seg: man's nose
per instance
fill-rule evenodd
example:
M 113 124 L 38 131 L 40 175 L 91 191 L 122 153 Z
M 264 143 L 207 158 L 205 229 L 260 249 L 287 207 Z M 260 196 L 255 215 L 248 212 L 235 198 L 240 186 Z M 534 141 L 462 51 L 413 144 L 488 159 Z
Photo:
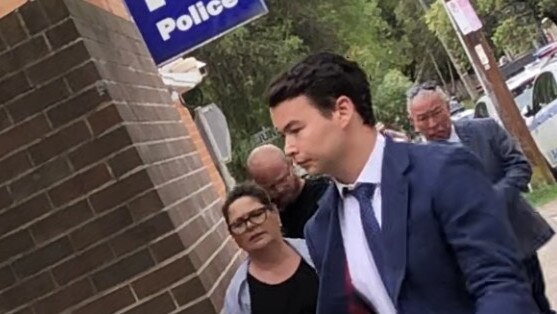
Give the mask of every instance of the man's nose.
M 428 128 L 432 128 L 436 126 L 437 124 L 437 120 L 432 117 L 430 117 L 426 120 L 426 124 Z
M 293 140 L 288 136 L 286 136 L 285 139 L 285 143 L 284 150 L 287 157 L 294 159 L 295 155 L 299 152 L 298 151 Z

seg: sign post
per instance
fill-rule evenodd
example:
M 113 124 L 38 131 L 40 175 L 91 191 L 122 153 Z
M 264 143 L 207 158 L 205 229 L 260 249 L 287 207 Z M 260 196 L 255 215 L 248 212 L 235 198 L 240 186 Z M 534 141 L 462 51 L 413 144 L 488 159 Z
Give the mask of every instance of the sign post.
M 268 10 L 263 0 L 124 0 L 156 64 L 160 65 L 195 49 L 223 35 L 228 32 L 253 20 L 267 13 Z
M 451 20 L 456 23 L 455 31 L 461 35 L 463 47 L 467 53 L 479 79 L 487 94 L 494 104 L 505 127 L 518 141 L 524 153 L 530 162 L 533 170 L 532 186 L 548 185 L 556 183 L 543 156 L 533 139 L 516 105 L 513 97 L 500 71 L 490 46 L 482 32 L 482 25 L 469 0 L 444 0 L 444 6 Z

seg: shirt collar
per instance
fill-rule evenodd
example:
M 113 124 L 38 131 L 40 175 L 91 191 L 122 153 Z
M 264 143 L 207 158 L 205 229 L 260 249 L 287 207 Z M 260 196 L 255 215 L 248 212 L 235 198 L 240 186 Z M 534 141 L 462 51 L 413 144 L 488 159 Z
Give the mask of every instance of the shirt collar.
M 382 168 L 384 152 L 386 143 L 385 136 L 378 134 L 375 145 L 367 161 L 357 179 L 354 183 L 350 184 L 344 184 L 339 182 L 335 179 L 333 180 L 337 189 L 342 196 L 344 188 L 353 189 L 357 183 L 372 183 L 378 185 L 381 181 Z
M 451 143 L 460 143 L 461 141 L 456 131 L 454 124 L 451 124 L 451 133 L 449 139 L 447 141 Z

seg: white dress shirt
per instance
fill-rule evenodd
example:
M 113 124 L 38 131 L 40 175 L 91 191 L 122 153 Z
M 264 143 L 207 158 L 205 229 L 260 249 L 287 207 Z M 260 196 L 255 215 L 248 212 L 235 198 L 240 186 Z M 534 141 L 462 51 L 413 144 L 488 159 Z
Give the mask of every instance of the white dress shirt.
M 449 139 L 447 141 L 451 143 L 461 143 L 461 141 L 455 129 L 454 124 L 452 124 L 451 127 L 451 133 Z
M 375 146 L 358 178 L 355 183 L 351 185 L 347 185 L 335 182 L 343 201 L 339 206 L 339 217 L 341 232 L 351 280 L 354 287 L 363 298 L 373 305 L 379 314 L 395 314 L 396 310 L 393 303 L 388 294 L 368 245 L 361 220 L 359 203 L 355 197 L 351 195 L 343 196 L 343 188 L 353 188 L 356 183 L 372 183 L 376 185 L 374 195 L 371 201 L 375 216 L 380 226 L 382 225 L 382 212 L 381 191 L 380 187 L 383 158 L 385 146 L 385 139 L 382 135 L 378 135 Z

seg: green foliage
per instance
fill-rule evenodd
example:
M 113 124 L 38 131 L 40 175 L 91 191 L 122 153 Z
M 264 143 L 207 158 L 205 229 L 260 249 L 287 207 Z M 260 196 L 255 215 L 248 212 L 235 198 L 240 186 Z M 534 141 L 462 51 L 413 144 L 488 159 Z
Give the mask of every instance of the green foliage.
M 505 47 L 505 50 L 512 55 L 518 55 L 532 49 L 532 43 L 537 37 L 537 31 L 535 26 L 531 24 L 522 25 L 514 16 L 503 21 L 495 31 L 492 37 L 494 44 L 499 47 Z
M 414 81 L 421 81 L 431 79 L 439 80 L 434 66 L 432 63 L 432 58 L 437 61 L 447 78 L 450 76 L 448 67 L 450 60 L 442 44 L 434 32 L 430 31 L 426 23 L 425 9 L 419 1 L 399 1 L 394 9 L 394 13 L 397 21 L 396 27 L 400 33 L 399 48 L 404 56 L 412 59 L 408 66 L 400 68 L 403 73 Z
M 557 1 L 553 0 L 539 0 L 538 3 L 538 8 L 543 12 L 552 12 L 555 14 L 557 14 Z
M 431 6 L 425 16 L 425 21 L 429 30 L 434 33 L 438 37 L 444 39 L 448 47 L 452 52 L 459 64 L 468 69 L 470 66 L 465 52 L 461 45 L 454 29 L 444 8 L 441 0 L 436 0 Z
M 406 101 L 406 91 L 411 87 L 412 82 L 398 70 L 395 69 L 389 70 L 378 87 L 374 99 L 375 112 L 377 120 L 382 122 L 386 125 L 400 127 L 406 131 L 410 131 L 411 127 L 407 118 Z
M 524 195 L 531 204 L 536 207 L 540 207 L 544 205 L 553 201 L 557 200 L 557 185 L 549 185 L 551 186 L 546 186 L 536 189 L 529 193 L 525 193 Z
M 346 49 L 340 52 L 357 61 L 366 71 L 370 76 L 372 81 L 383 76 L 388 69 L 402 65 L 407 61 L 403 55 L 398 54 L 397 47 L 399 44 L 391 39 L 389 25 L 382 19 L 382 10 L 377 6 L 377 1 L 361 0 L 344 0 L 342 1 L 324 1 L 321 5 L 322 10 L 330 14 L 328 20 L 335 28 L 337 34 Z M 339 5 L 339 2 L 345 2 L 345 5 Z
M 220 38 L 196 51 L 195 56 L 208 64 L 209 75 L 196 93 L 188 99 L 190 107 L 212 102 L 220 106 L 228 119 L 233 145 L 233 159 L 230 165 L 231 172 L 238 179 L 245 178 L 244 161 L 253 146 L 251 137 L 265 127 L 272 127 L 268 109 L 264 97 L 266 87 L 273 77 L 311 52 L 327 50 L 345 55 L 357 61 L 369 75 L 376 112 L 379 119 L 388 124 L 396 124 L 408 130 L 409 126 L 406 117 L 404 92 L 410 85 L 411 80 L 449 78 L 451 66 L 447 54 L 437 38 L 443 38 L 461 66 L 469 70 L 468 62 L 440 1 L 436 0 L 426 12 L 423 7 L 433 0 L 308 0 L 304 1 L 284 0 L 267 0 L 269 14 Z M 498 25 L 498 18 L 507 16 L 495 14 L 482 16 L 489 35 L 502 49 L 524 50 L 529 43 L 521 43 L 515 48 L 517 35 L 512 32 L 514 23 L 509 22 Z M 517 0 L 474 0 L 481 12 L 503 12 L 504 3 L 521 2 Z M 542 5 L 548 9 L 555 0 L 535 0 L 534 6 L 540 10 Z M 526 42 L 530 29 L 523 29 L 519 37 Z M 491 30 L 493 25 L 500 27 L 496 32 Z
M 267 85 L 272 78 L 293 63 L 304 57 L 308 52 L 327 50 L 343 54 L 358 61 L 378 86 L 388 69 L 406 64 L 407 60 L 398 53 L 398 41 L 391 39 L 389 26 L 381 17 L 382 12 L 375 1 L 361 0 L 295 1 L 267 0 L 270 11 L 268 15 L 219 39 L 196 52 L 196 57 L 208 63 L 209 75 L 201 87 L 204 101 L 212 101 L 219 105 L 227 117 L 231 132 L 234 152 L 230 168 L 233 175 L 238 179 L 245 178 L 244 162 L 249 152 L 253 147 L 251 136 L 263 128 L 271 126 L 268 110 L 263 96 Z
M 540 17 L 537 12 L 542 8 L 548 8 L 554 6 L 553 8 L 557 9 L 557 1 L 553 0 L 521 1 L 523 0 L 471 0 L 472 4 L 475 8 L 482 21 L 483 26 L 482 30 L 488 39 L 492 41 L 496 55 L 496 57 L 506 53 L 516 56 L 524 53 L 534 48 L 533 43 L 540 35 L 536 27 L 537 21 Z M 442 0 L 436 0 L 432 5 L 426 16 L 426 23 L 429 29 L 437 36 L 444 39 L 448 44 L 450 50 L 454 53 L 457 58 L 459 63 L 470 70 L 470 65 L 454 31 L 449 19 L 442 4 Z
M 209 75 L 201 87 L 205 99 L 214 102 L 220 106 L 227 118 L 230 128 L 233 147 L 233 158 L 230 169 L 235 178 L 244 178 L 243 162 L 251 148 L 251 135 L 259 131 L 262 127 L 271 125 L 267 107 L 262 96 L 268 83 L 274 75 L 278 73 L 294 60 L 307 53 L 308 49 L 303 43 L 302 39 L 294 34 L 291 21 L 277 16 L 270 15 L 246 27 L 242 27 L 199 50 L 195 55 L 208 63 Z

